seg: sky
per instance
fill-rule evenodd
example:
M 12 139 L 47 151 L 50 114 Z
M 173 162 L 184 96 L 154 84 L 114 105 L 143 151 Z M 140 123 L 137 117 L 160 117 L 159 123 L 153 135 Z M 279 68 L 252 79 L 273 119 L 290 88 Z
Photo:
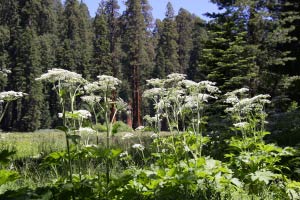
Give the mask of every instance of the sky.
M 218 10 L 216 5 L 212 4 L 209 0 L 149 0 L 149 2 L 153 9 L 152 12 L 154 18 L 156 18 L 163 19 L 166 11 L 166 6 L 168 2 L 169 1 L 171 2 L 174 8 L 176 15 L 180 8 L 184 8 L 190 12 L 194 14 L 195 14 L 203 19 L 207 19 L 203 14 L 207 12 L 217 12 Z M 84 4 L 85 2 L 89 8 L 90 14 L 92 17 L 95 16 L 96 11 L 98 7 L 100 0 L 83 0 Z M 119 5 L 121 6 L 121 10 L 124 10 L 124 0 L 119 0 Z

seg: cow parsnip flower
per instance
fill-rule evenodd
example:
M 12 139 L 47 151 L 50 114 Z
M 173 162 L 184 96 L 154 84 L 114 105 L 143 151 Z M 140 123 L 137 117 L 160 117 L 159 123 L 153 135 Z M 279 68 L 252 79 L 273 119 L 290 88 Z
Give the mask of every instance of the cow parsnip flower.
M 3 91 L 5 92 L 0 92 L 0 101 L 13 101 L 28 95 L 28 94 L 22 92 L 8 91 Z
M 81 74 L 77 74 L 77 73 L 66 70 L 64 69 L 54 68 L 50 70 L 48 70 L 48 72 L 43 74 L 38 78 L 35 79 L 38 80 L 50 82 L 53 82 L 62 81 L 70 83 L 83 83 L 87 81 L 82 77 L 82 75 Z
M 98 80 L 97 83 L 102 91 L 111 90 L 115 90 L 116 88 L 116 86 L 120 85 L 122 82 L 118 79 L 112 76 L 104 75 L 99 75 L 101 76 L 97 76 Z
M 77 110 L 73 112 L 75 113 L 73 114 L 78 114 L 79 116 L 80 117 L 84 119 L 87 119 L 92 116 L 90 112 L 86 110 Z
M 233 127 L 240 128 L 245 128 L 250 125 L 249 124 L 248 122 L 240 122 L 238 123 L 232 124 L 235 126 Z
M 141 151 L 142 151 L 146 148 L 141 144 L 134 144 L 132 147 L 132 148 L 137 149 Z
M 81 134 L 96 134 L 96 131 L 93 129 L 89 127 L 83 127 L 79 128 L 78 132 Z
M 88 96 L 83 96 L 81 97 L 82 101 L 83 101 L 91 105 L 93 105 L 100 102 L 102 98 L 102 97 L 94 95 L 86 95 Z
M 122 138 L 124 140 L 129 139 L 134 137 L 134 134 L 129 132 L 127 134 L 126 132 Z

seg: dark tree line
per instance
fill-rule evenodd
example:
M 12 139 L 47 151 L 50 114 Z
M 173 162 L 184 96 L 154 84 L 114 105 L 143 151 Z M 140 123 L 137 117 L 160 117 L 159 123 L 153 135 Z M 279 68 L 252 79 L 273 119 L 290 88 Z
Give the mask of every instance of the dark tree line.
M 176 72 L 187 74 L 189 79 L 198 81 L 206 79 L 217 82 L 223 92 L 242 87 L 248 87 L 253 95 L 260 93 L 269 93 L 278 103 L 274 107 L 279 112 L 287 111 L 292 102 L 298 102 L 300 97 L 299 38 L 299 2 L 295 0 L 280 0 L 276 1 L 258 0 L 212 1 L 222 9 L 220 13 L 212 13 L 206 14 L 212 19 L 208 22 L 182 8 L 176 15 L 170 2 L 166 6 L 165 19 L 154 21 L 151 12 L 151 7 L 147 0 L 129 0 L 125 2 L 126 10 L 121 12 L 117 0 L 101 0 L 95 18 L 90 17 L 87 6 L 81 1 L 75 0 L 66 0 L 63 6 L 60 0 L 0 0 L 0 68 L 12 70 L 8 77 L 1 77 L 0 85 L 2 90 L 14 90 L 29 93 L 28 97 L 12 104 L 1 127 L 6 130 L 32 131 L 41 128 L 48 128 L 57 125 L 57 111 L 59 110 L 56 97 L 50 86 L 43 86 L 34 79 L 47 70 L 53 68 L 62 68 L 81 73 L 87 80 L 93 80 L 98 74 L 105 74 L 114 76 L 122 80 L 122 86 L 119 92 L 120 96 L 133 105 L 133 127 L 143 124 L 141 116 L 147 107 L 141 99 L 141 95 L 145 87 L 145 80 L 152 78 L 163 78 L 170 73 Z

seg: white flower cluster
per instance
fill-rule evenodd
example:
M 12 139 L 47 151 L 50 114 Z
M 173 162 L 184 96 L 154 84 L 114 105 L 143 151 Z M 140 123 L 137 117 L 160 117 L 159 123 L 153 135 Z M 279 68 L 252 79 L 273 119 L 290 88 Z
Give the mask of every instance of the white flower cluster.
M 82 75 L 63 69 L 54 68 L 50 70 L 48 70 L 48 72 L 43 74 L 38 78 L 35 79 L 37 80 L 53 82 L 59 81 L 63 81 L 71 83 L 84 83 L 85 81 L 86 80 L 82 78 Z
M 156 123 L 161 121 L 161 119 L 160 115 L 157 114 L 153 117 L 149 116 L 151 115 L 146 115 L 144 116 L 144 120 L 145 120 L 150 124 L 155 123 L 156 121 Z
M 135 144 L 131 147 L 138 150 L 142 151 L 146 148 L 141 144 Z
M 129 155 L 128 152 L 129 151 L 126 151 L 122 152 L 119 156 L 120 158 L 127 157 Z
M 202 87 L 208 91 L 208 92 L 212 94 L 216 93 L 220 93 L 220 89 L 219 91 L 218 87 L 214 86 L 217 84 L 215 82 L 207 81 L 202 81 L 198 83 L 200 87 Z
M 103 89 L 101 90 L 106 90 L 108 89 L 115 90 L 117 86 L 121 84 L 121 81 L 118 79 L 112 76 L 104 75 L 99 75 L 101 76 L 97 76 L 98 80 L 97 84 Z
M 245 128 L 250 125 L 249 124 L 248 122 L 240 122 L 238 123 L 232 124 L 235 126 L 233 127 L 240 128 Z
M 224 95 L 229 97 L 232 96 L 236 96 L 238 94 L 244 94 L 248 92 L 250 90 L 247 88 L 241 88 L 230 92 L 228 92 Z
M 124 102 L 125 101 L 121 98 L 118 98 L 116 102 L 115 102 L 117 110 L 121 111 L 126 109 L 128 105 L 126 104 L 128 103 Z
M 249 91 L 247 88 L 242 88 L 225 94 L 227 97 L 225 101 L 225 103 L 231 104 L 232 106 L 225 109 L 226 112 L 237 113 L 235 112 L 240 112 L 241 114 L 245 114 L 249 113 L 253 111 L 259 112 L 263 112 L 263 110 L 264 104 L 268 104 L 272 102 L 271 101 L 267 99 L 270 98 L 270 95 L 258 95 L 251 98 L 244 98 L 240 99 L 237 95 L 239 94 L 240 95 L 245 93 Z
M 216 97 L 206 94 L 199 93 L 199 94 L 188 96 L 185 98 L 185 102 L 184 107 L 187 108 L 193 109 L 195 108 L 199 109 L 199 110 L 203 108 L 203 104 L 207 102 L 208 102 L 209 99 L 215 99 Z
M 74 115 L 78 115 L 79 118 L 86 119 L 90 118 L 92 116 L 90 112 L 86 110 L 77 110 L 73 112 Z
M 164 88 L 153 88 L 149 89 L 145 91 L 144 90 L 143 97 L 148 98 L 155 98 L 155 99 L 159 97 L 164 95 L 166 91 Z
M 185 74 L 173 73 L 171 75 L 170 73 L 167 77 L 168 79 L 176 81 L 180 81 L 185 79 L 186 75 Z
M 154 79 L 147 80 L 147 85 L 155 87 L 162 87 L 164 84 L 164 80 L 156 78 Z
M 129 132 L 127 134 L 126 132 L 122 138 L 124 140 L 129 139 L 135 136 L 134 135 L 134 134 Z
M 0 102 L 7 101 L 13 101 L 23 97 L 27 95 L 27 94 L 22 92 L 8 91 L 3 91 L 5 92 L 0 92 Z
M 79 128 L 78 132 L 81 134 L 95 134 L 96 132 L 96 131 L 89 127 L 83 127 Z
M 142 126 L 140 126 L 136 128 L 135 131 L 141 131 L 146 127 Z
M 97 91 L 101 89 L 99 86 L 97 82 L 92 82 L 94 83 L 87 83 L 84 87 L 84 88 L 87 93 L 91 93 Z
M 197 83 L 191 80 L 182 80 L 183 81 L 179 82 L 179 85 L 182 85 L 187 88 L 195 88 L 199 85 Z
M 83 96 L 81 97 L 82 101 L 83 101 L 91 105 L 95 105 L 93 104 L 98 103 L 100 102 L 102 98 L 99 96 L 93 95 L 89 95 L 87 96 Z

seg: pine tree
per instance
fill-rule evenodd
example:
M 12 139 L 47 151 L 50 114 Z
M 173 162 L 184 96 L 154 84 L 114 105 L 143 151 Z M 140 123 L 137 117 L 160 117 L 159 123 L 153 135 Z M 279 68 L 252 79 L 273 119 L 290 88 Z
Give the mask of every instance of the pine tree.
M 41 112 L 40 114 L 43 99 L 42 94 L 42 88 L 41 84 L 35 82 L 35 78 L 41 74 L 40 61 L 41 60 L 40 51 L 39 38 L 37 34 L 37 20 L 40 11 L 41 5 L 39 1 L 23 2 L 21 0 L 17 6 L 23 9 L 18 10 L 19 19 L 14 26 L 16 27 L 13 32 L 13 36 L 11 38 L 10 54 L 11 62 L 11 70 L 12 72 L 9 77 L 9 84 L 7 88 L 9 90 L 21 91 L 29 94 L 27 98 L 14 102 L 10 109 L 9 109 L 4 128 L 7 129 L 11 128 L 21 131 L 33 131 L 40 127 Z
M 189 66 L 189 63 L 192 46 L 192 39 L 191 34 L 192 36 L 193 22 L 193 18 L 191 14 L 186 10 L 182 8 L 181 8 L 178 13 L 176 17 L 177 30 L 178 34 L 178 42 L 177 40 L 178 46 L 178 51 L 179 63 L 180 67 L 178 72 L 181 73 L 186 74 Z
M 175 16 L 173 8 L 171 3 L 169 1 L 167 5 L 166 17 L 158 27 L 159 40 L 158 43 L 156 50 L 156 65 L 155 69 L 159 69 L 164 76 L 174 72 L 179 72 L 180 70 L 179 58 L 178 53 L 178 45 L 177 43 L 178 39 L 178 35 L 176 27 Z M 162 66 L 158 66 L 158 64 L 165 64 Z
M 94 20 L 94 35 L 95 33 L 93 44 L 94 48 L 93 55 L 94 53 L 93 60 L 93 73 L 92 78 L 97 78 L 95 77 L 99 75 L 102 74 L 112 75 L 111 53 L 110 52 L 109 32 L 107 20 L 107 16 L 104 13 L 104 12 L 103 8 L 99 8 Z
M 88 71 L 91 63 L 92 49 L 92 32 L 90 18 L 86 5 L 82 2 L 80 3 L 76 0 L 65 0 L 65 8 L 63 12 L 62 24 L 61 26 L 60 35 L 61 45 L 58 51 L 58 66 L 81 74 L 85 77 L 88 77 L 89 75 Z
M 9 69 L 9 59 L 8 48 L 8 44 L 10 36 L 10 32 L 8 27 L 6 26 L 0 25 L 0 71 L 3 72 L 4 72 Z M 7 74 L 5 73 L 0 73 L 0 91 L 3 91 L 5 86 L 6 86 L 7 80 Z
M 258 75 L 256 83 L 253 87 L 255 91 L 253 91 L 254 93 L 259 92 L 269 93 L 274 96 L 283 76 L 279 69 L 284 69 L 285 64 L 293 59 L 285 48 L 281 48 L 283 45 L 292 41 L 290 34 L 292 30 L 292 26 L 287 26 L 286 21 L 294 21 L 295 18 L 287 13 L 283 14 L 278 8 L 282 5 L 283 1 L 260 1 L 252 0 L 248 1 L 244 0 L 237 0 L 232 2 L 226 1 L 213 1 L 221 7 L 226 9 L 228 14 L 235 16 L 235 19 L 240 21 L 243 26 L 242 28 L 246 27 L 247 37 L 247 43 L 252 46 L 255 57 L 256 66 L 258 67 Z M 224 18 L 224 15 L 218 15 L 217 18 Z
M 143 71 L 147 65 L 148 56 L 146 49 L 147 33 L 147 29 L 144 16 L 142 10 L 142 0 L 127 0 L 126 3 L 127 9 L 126 9 L 124 18 L 125 20 L 124 24 L 125 32 L 123 38 L 123 42 L 124 51 L 127 52 L 127 58 L 124 63 L 125 65 L 124 72 L 130 72 L 124 75 L 127 75 L 127 81 L 131 82 L 132 92 L 132 97 L 133 119 L 133 127 L 135 128 L 141 125 L 141 87 L 140 89 L 141 81 L 141 71 Z
M 195 17 L 193 25 L 192 36 L 192 47 L 190 55 L 189 66 L 187 70 L 188 79 L 196 81 L 200 81 L 205 79 L 204 78 L 203 74 L 200 69 L 200 64 L 204 62 L 202 59 L 203 50 L 208 39 L 207 32 L 205 27 L 206 23 L 198 17 Z

